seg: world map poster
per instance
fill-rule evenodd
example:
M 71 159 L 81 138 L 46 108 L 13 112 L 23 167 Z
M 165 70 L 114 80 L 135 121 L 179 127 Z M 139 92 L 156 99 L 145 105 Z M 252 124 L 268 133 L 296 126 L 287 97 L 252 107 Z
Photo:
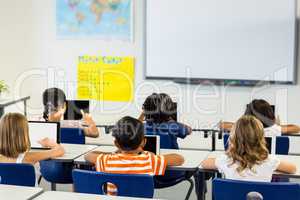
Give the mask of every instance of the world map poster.
M 121 40 L 128 41 L 132 41 L 133 35 L 133 4 L 132 0 L 56 0 L 56 31 L 58 39 L 78 39 L 82 38 L 84 39 L 88 38 Z

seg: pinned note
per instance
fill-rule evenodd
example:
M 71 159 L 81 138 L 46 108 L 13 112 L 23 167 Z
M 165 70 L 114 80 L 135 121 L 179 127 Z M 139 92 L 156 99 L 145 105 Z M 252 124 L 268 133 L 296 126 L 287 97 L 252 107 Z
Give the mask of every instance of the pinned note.
M 78 81 L 77 86 L 77 95 L 79 99 L 91 99 L 103 101 L 113 101 L 128 102 L 133 100 L 134 92 L 134 57 L 114 57 L 92 56 L 80 56 L 78 62 L 78 73 L 77 77 Z

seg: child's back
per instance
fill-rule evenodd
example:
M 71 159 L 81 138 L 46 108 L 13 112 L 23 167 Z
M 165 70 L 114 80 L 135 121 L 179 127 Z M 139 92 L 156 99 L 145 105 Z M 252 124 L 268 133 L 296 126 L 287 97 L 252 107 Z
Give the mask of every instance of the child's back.
M 230 136 L 229 147 L 225 154 L 217 158 L 209 158 L 202 162 L 202 168 L 217 169 L 224 174 L 227 179 L 251 181 L 257 181 L 270 182 L 272 178 L 272 173 L 276 170 L 282 171 L 288 173 L 294 173 L 296 169 L 295 165 L 281 161 L 273 155 L 269 155 L 266 145 L 264 134 L 263 125 L 259 120 L 252 116 L 242 116 L 236 123 Z
M 125 117 L 118 121 L 113 131 L 113 135 L 115 138 L 115 145 L 119 148 L 118 152 L 109 154 L 100 152 L 92 152 L 86 156 L 86 160 L 87 160 L 95 164 L 97 171 L 101 172 L 119 174 L 147 174 L 152 176 L 157 175 L 164 175 L 167 166 L 181 165 L 184 161 L 183 157 L 179 155 L 175 154 L 170 154 L 161 156 L 142 150 L 146 143 L 146 139 L 144 137 L 144 127 L 143 123 L 136 119 L 129 117 Z M 108 194 L 115 194 L 117 189 L 114 185 L 108 183 Z
M 147 97 L 143 105 L 143 111 L 146 123 L 145 128 L 146 126 L 146 135 L 159 135 L 161 138 L 161 148 L 172 149 L 179 149 L 177 138 L 184 139 L 187 135 L 191 134 L 191 128 L 181 123 L 175 121 L 172 117 L 176 112 L 174 107 L 174 103 L 169 95 L 163 93 L 159 94 L 153 94 Z

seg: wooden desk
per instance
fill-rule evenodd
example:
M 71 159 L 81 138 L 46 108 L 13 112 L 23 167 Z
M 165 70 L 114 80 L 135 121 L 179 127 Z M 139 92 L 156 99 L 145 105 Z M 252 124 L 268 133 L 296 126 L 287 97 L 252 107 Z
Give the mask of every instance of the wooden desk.
M 76 193 L 66 192 L 46 192 L 42 194 L 34 199 L 35 200 L 101 200 L 99 199 L 104 200 L 150 200 L 148 199 L 137 198 L 127 197 L 117 197 L 101 195 L 87 194 Z
M 197 170 L 201 162 L 205 159 L 206 159 L 210 152 L 209 151 L 205 151 L 185 150 L 177 150 L 165 149 L 161 149 L 160 154 L 162 155 L 172 153 L 176 153 L 182 155 L 185 159 L 185 163 L 181 166 L 173 166 L 168 168 L 168 169 L 177 170 L 192 171 Z M 95 149 L 93 150 L 95 151 L 110 152 L 114 152 L 117 150 L 116 147 L 110 146 L 101 146 Z M 76 164 L 85 165 L 89 165 L 91 164 L 84 160 L 84 155 L 83 155 L 74 160 L 75 165 Z
M 16 200 L 23 200 L 32 199 L 37 196 L 43 192 L 43 190 L 42 188 L 32 187 L 11 186 L 12 185 L 0 185 L 0 199 L 7 200 L 7 199 Z

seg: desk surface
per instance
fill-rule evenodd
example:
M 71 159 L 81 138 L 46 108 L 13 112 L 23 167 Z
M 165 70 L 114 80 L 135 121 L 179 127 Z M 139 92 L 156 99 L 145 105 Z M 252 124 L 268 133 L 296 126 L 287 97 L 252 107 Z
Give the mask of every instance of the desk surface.
M 124 197 L 117 197 L 101 195 L 83 194 L 78 193 L 62 192 L 45 192 L 33 200 L 36 200 L 77 200 L 101 200 L 99 199 L 104 200 L 147 200 L 145 199 L 138 198 Z
M 287 161 L 292 163 L 296 165 L 297 167 L 297 172 L 294 174 L 286 174 L 279 172 L 276 171 L 274 174 L 277 175 L 284 176 L 292 178 L 300 178 L 300 156 L 286 155 L 276 155 L 279 159 L 283 161 Z M 215 158 L 225 153 L 223 152 L 225 151 L 214 151 L 209 153 L 208 157 L 213 158 Z M 200 167 L 201 169 L 201 166 Z
M 172 153 L 176 153 L 182 155 L 185 159 L 185 161 L 183 165 L 181 166 L 177 166 L 169 167 L 169 169 L 176 170 L 194 170 L 198 168 L 201 162 L 205 159 L 206 159 L 210 152 L 208 151 L 185 150 L 177 150 L 165 149 L 161 149 L 160 154 L 162 155 Z M 93 150 L 96 150 L 94 151 L 110 152 L 114 152 L 116 151 L 116 147 L 110 146 L 101 146 Z M 84 158 L 84 155 L 81 156 L 74 160 L 75 164 L 80 164 L 86 165 L 90 164 L 86 162 Z
M 32 187 L 10 186 L 12 185 L 0 185 L 0 199 L 22 200 L 31 199 L 42 193 L 43 189 L 42 188 Z
M 63 157 L 59 157 L 52 160 L 64 162 L 72 162 L 77 158 L 94 149 L 98 147 L 94 145 L 86 145 L 68 144 L 62 144 L 62 145 L 65 149 L 65 154 Z M 33 151 L 42 151 L 40 150 L 30 150 Z

